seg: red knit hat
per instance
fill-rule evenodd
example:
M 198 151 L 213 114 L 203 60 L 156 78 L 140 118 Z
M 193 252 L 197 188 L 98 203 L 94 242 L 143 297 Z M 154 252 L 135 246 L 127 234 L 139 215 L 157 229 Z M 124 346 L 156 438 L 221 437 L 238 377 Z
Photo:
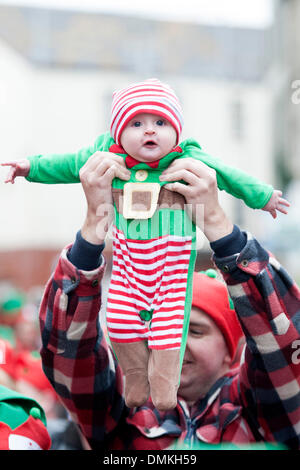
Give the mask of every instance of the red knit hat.
M 115 92 L 114 91 L 111 112 L 111 118 L 110 129 L 111 135 L 117 144 L 120 145 L 120 139 L 122 132 L 129 121 L 136 115 L 140 113 L 151 113 L 156 114 L 166 119 L 175 128 L 177 135 L 177 145 L 179 140 L 183 124 L 182 110 L 178 99 L 174 91 L 166 84 L 162 83 L 156 79 L 148 79 L 146 81 L 134 84 Z
M 211 269 L 204 272 L 194 273 L 193 280 L 193 288 L 192 305 L 204 311 L 216 324 L 221 331 L 225 339 L 231 358 L 233 359 L 235 355 L 239 341 L 242 338 L 243 334 L 242 330 L 234 309 L 225 284 L 215 278 L 217 274 L 215 270 Z

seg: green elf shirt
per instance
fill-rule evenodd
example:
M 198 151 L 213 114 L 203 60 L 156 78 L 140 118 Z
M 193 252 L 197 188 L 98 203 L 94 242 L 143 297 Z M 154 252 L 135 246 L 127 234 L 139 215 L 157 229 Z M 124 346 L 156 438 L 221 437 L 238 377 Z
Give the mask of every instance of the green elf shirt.
M 159 172 L 168 167 L 174 159 L 191 157 L 201 161 L 216 171 L 218 188 L 225 191 L 235 197 L 243 200 L 248 207 L 255 209 L 260 209 L 264 207 L 271 197 L 274 189 L 271 185 L 266 184 L 254 177 L 234 167 L 226 165 L 219 159 L 211 156 L 203 151 L 198 142 L 193 139 L 187 139 L 180 144 L 175 150 L 161 159 L 155 169 Z M 129 164 L 126 166 L 132 167 L 130 163 L 133 159 L 129 159 L 122 148 L 116 144 L 108 132 L 99 136 L 93 145 L 83 148 L 77 152 L 72 153 L 39 155 L 28 157 L 30 164 L 30 170 L 27 180 L 31 182 L 35 182 L 47 184 L 59 184 L 76 183 L 80 182 L 79 175 L 79 170 L 86 162 L 90 156 L 97 151 L 110 151 L 123 156 L 127 164 L 127 159 Z M 149 168 L 146 163 L 140 163 L 134 166 L 134 170 Z
M 149 163 L 139 162 L 125 153 L 122 147 L 117 146 L 108 132 L 99 136 L 93 145 L 82 149 L 76 153 L 29 156 L 30 170 L 27 181 L 51 184 L 80 183 L 79 170 L 96 151 L 112 152 L 123 157 L 127 168 L 131 170 L 130 180 L 125 182 L 118 178 L 114 179 L 112 185 L 115 212 L 113 265 L 110 288 L 108 294 L 106 314 L 107 329 L 111 342 L 131 342 L 147 338 L 150 349 L 180 349 L 180 370 L 182 365 L 188 330 L 192 298 L 192 281 L 196 255 L 196 227 L 184 209 L 185 200 L 180 194 L 162 188 L 167 183 L 159 180 L 160 173 L 169 166 L 174 159 L 190 157 L 201 161 L 216 170 L 218 188 L 244 201 L 249 207 L 259 209 L 266 205 L 272 194 L 274 188 L 237 169 L 226 165 L 220 160 L 205 153 L 194 139 L 186 139 L 170 153 L 158 161 Z M 141 218 L 137 209 L 133 217 L 132 212 L 124 216 L 128 201 L 131 208 L 142 206 L 148 210 L 154 197 L 157 209 L 147 218 Z M 140 190 L 136 188 L 144 188 L 144 192 Z

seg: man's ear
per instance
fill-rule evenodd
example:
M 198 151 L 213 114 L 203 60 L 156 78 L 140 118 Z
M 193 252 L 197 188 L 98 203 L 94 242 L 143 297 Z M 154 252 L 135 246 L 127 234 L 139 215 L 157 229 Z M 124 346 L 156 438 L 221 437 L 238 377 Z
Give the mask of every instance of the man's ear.
M 232 360 L 232 359 L 228 351 L 228 349 L 224 357 L 223 362 L 224 365 L 230 367 Z

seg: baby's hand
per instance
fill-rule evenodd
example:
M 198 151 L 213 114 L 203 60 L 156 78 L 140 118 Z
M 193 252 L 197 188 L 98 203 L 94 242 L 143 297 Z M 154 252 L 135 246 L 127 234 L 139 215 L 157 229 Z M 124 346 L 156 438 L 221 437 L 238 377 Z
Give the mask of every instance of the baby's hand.
M 28 159 L 23 159 L 23 160 L 1 163 L 2 166 L 10 166 L 5 182 L 6 183 L 10 183 L 14 184 L 14 181 L 17 176 L 21 176 L 26 177 L 28 174 L 30 170 L 30 163 Z
M 277 211 L 279 211 L 284 214 L 286 214 L 289 212 L 284 208 L 290 206 L 290 204 L 288 201 L 281 197 L 282 196 L 282 192 L 278 190 L 274 190 L 272 195 L 269 201 L 262 209 L 263 210 L 270 212 L 270 213 L 274 219 L 277 217 Z

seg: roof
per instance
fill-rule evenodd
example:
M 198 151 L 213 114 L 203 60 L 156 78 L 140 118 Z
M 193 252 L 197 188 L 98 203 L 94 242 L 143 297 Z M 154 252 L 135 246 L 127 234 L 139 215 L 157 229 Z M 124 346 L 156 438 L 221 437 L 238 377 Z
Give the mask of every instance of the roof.
M 139 74 L 145 76 L 160 76 L 166 74 L 184 74 L 185 76 L 253 81 L 261 80 L 267 72 L 272 62 L 272 28 L 262 29 L 249 29 L 215 25 L 180 23 L 110 14 L 26 7 L 8 6 L 1 5 L 0 10 L 0 37 L 32 63 L 39 66 L 68 67 L 83 69 L 92 69 L 115 70 Z

